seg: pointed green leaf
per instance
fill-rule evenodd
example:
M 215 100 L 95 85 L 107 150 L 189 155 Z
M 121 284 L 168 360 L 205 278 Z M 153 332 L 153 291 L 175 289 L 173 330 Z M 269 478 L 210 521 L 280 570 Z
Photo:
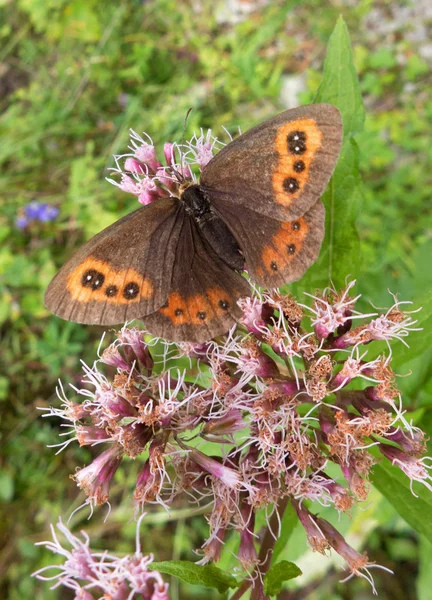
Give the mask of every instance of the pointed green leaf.
M 345 286 L 346 276 L 356 277 L 360 268 L 361 260 L 359 239 L 356 228 L 356 222 L 363 200 L 362 182 L 359 171 L 359 151 L 353 135 L 361 131 L 364 123 L 364 108 L 352 57 L 352 53 L 349 35 L 344 20 L 340 16 L 330 38 L 325 61 L 323 78 L 316 95 L 314 102 L 325 102 L 335 105 L 341 112 L 344 125 L 344 140 L 338 164 L 322 198 L 326 211 L 325 236 L 319 259 L 294 288 L 295 293 L 320 287 L 326 287 L 331 281 L 337 288 Z
M 324 67 L 323 79 L 317 91 L 314 102 L 327 102 L 336 106 L 341 112 L 344 125 L 344 138 L 349 138 L 353 135 L 362 131 L 365 118 L 365 111 L 361 95 L 357 76 L 353 62 L 353 56 L 349 34 L 344 19 L 340 16 L 329 40 Z
M 347 275 L 353 277 L 357 276 L 361 263 L 359 239 L 355 224 L 363 199 L 362 183 L 359 173 L 359 154 L 357 145 L 354 140 L 348 140 L 343 144 L 339 161 L 325 193 L 322 197 L 326 210 L 325 229 L 325 237 L 318 261 L 308 271 L 301 281 L 301 289 L 324 288 L 331 282 L 337 287 L 344 287 Z
M 224 572 L 220 569 L 212 565 L 201 566 L 189 561 L 173 560 L 175 561 L 152 562 L 148 570 L 156 570 L 162 573 L 174 576 L 192 585 L 198 585 L 209 588 L 215 588 L 222 593 L 226 591 L 230 588 L 236 588 L 239 584 L 232 575 Z
M 294 563 L 284 560 L 269 569 L 264 579 L 264 591 L 266 596 L 273 596 L 277 594 L 281 591 L 283 583 L 302 574 L 302 571 Z
M 344 127 L 344 140 L 339 161 L 328 187 L 322 199 L 326 208 L 326 234 L 321 255 L 315 268 L 317 273 L 322 274 L 325 278 L 320 284 L 325 285 L 332 281 L 336 287 L 343 286 L 347 275 L 356 276 L 360 267 L 359 239 L 355 224 L 363 199 L 362 183 L 359 172 L 359 153 L 357 145 L 352 139 L 352 135 L 363 130 L 365 112 L 354 64 L 349 34 L 343 18 L 339 18 L 329 41 L 325 62 L 323 78 L 316 95 L 315 102 L 327 102 L 333 104 L 341 111 Z
M 374 485 L 387 499 L 393 506 L 402 518 L 414 529 L 432 543 L 432 495 L 427 488 L 421 485 L 415 485 L 414 490 L 418 497 L 415 497 L 411 491 L 409 478 L 396 467 L 392 465 L 387 461 L 383 462 L 374 466 L 373 472 L 371 480 Z

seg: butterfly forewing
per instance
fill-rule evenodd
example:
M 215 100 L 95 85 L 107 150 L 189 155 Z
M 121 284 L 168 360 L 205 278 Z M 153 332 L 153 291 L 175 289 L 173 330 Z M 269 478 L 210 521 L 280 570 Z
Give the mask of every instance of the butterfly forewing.
M 316 104 L 286 111 L 253 128 L 226 146 L 211 160 L 202 173 L 201 184 L 211 195 L 213 204 L 217 207 L 220 199 L 238 208 L 237 218 L 241 219 L 243 208 L 283 221 L 290 221 L 303 215 L 318 201 L 328 182 L 338 159 L 342 140 L 342 123 L 339 111 L 333 106 L 325 104 Z
M 53 313 L 62 318 L 80 323 L 106 325 L 118 324 L 153 312 L 164 303 L 169 294 L 174 260 L 184 213 L 179 203 L 172 198 L 165 198 L 135 211 L 104 230 L 89 241 L 65 264 L 50 284 L 45 295 L 45 304 Z
M 193 219 L 186 214 L 180 237 L 177 256 L 174 264 L 173 275 L 170 293 L 165 304 L 154 313 L 143 318 L 144 323 L 148 330 L 155 335 L 174 341 L 188 341 L 200 343 L 226 332 L 241 317 L 241 311 L 237 304 L 238 298 L 251 295 L 250 287 L 245 279 L 226 265 L 216 254 L 202 236 Z

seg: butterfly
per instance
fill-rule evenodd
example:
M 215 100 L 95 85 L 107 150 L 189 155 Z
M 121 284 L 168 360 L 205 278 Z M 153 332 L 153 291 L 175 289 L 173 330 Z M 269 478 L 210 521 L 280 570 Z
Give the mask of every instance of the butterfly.
M 86 324 L 115 325 L 139 318 L 153 335 L 170 340 L 202 343 L 228 330 L 242 315 L 237 300 L 251 295 L 251 286 L 241 274 L 244 269 L 257 285 L 272 288 L 298 280 L 317 258 L 324 235 L 324 207 L 320 200 L 337 162 L 342 142 L 342 119 L 336 107 L 326 104 L 316 104 L 285 111 L 242 134 L 219 151 L 202 170 L 199 183 L 179 175 L 175 195 L 168 195 L 136 210 L 96 235 L 69 259 L 50 283 L 45 295 L 45 306 L 56 315 L 67 320 Z

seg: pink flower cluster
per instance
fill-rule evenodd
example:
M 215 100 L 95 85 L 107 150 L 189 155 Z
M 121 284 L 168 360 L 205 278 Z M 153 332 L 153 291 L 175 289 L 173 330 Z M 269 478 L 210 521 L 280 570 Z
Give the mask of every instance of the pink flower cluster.
M 271 513 L 283 502 L 292 502 L 312 548 L 323 553 L 331 547 L 345 559 L 352 574 L 362 575 L 371 581 L 368 558 L 352 549 L 330 523 L 313 514 L 310 502 L 345 512 L 368 496 L 368 478 L 375 459 L 369 450 L 372 446 L 412 479 L 432 489 L 429 468 L 422 457 L 425 449 L 424 433 L 406 420 L 391 364 L 391 340 L 403 340 L 417 325 L 398 300 L 383 314 L 362 314 L 356 310 L 358 298 L 351 294 L 354 281 L 339 293 L 330 287 L 310 298 L 311 306 L 299 303 L 292 297 L 274 290 L 260 293 L 240 303 L 243 313 L 241 323 L 222 339 L 202 345 L 170 343 L 152 339 L 141 329 L 125 326 L 91 369 L 85 366 L 84 388 L 75 389 L 77 401 L 69 401 L 60 388 L 61 408 L 51 408 L 46 415 L 60 416 L 68 422 L 70 435 L 61 447 L 76 439 L 82 447 L 102 444 L 104 449 L 92 463 L 76 472 L 74 478 L 92 507 L 108 502 L 111 482 L 121 464 L 133 459 L 142 462 L 132 499 L 139 513 L 149 504 L 157 503 L 167 508 L 179 495 L 200 506 L 208 505 L 209 536 L 201 548 L 202 562 L 218 561 L 227 531 L 233 527 L 240 535 L 239 561 L 248 574 L 259 570 L 256 548 L 255 513 L 263 507 Z M 389 352 L 377 355 L 373 342 L 386 340 Z M 180 369 L 172 359 L 188 357 L 188 366 Z M 340 476 L 334 478 L 336 464 Z
M 111 598 L 117 600 L 131 600 L 136 597 L 145 600 L 169 600 L 168 585 L 163 580 L 159 572 L 149 570 L 149 566 L 153 561 L 153 556 L 143 556 L 140 549 L 139 534 L 139 522 L 137 527 L 136 542 L 136 552 L 131 556 L 118 557 L 105 552 L 95 552 L 90 549 L 90 540 L 86 532 L 81 532 L 83 539 L 74 536 L 60 519 L 56 527 L 64 537 L 71 549 L 67 549 L 60 541 L 53 526 L 51 526 L 53 541 L 40 542 L 36 545 L 43 545 L 54 553 L 64 557 L 64 563 L 60 565 L 53 565 L 45 567 L 32 574 L 40 580 L 54 582 L 51 589 L 61 586 L 67 587 L 75 592 L 75 600 L 101 600 Z M 49 571 L 58 571 L 53 574 L 49 575 Z
M 194 168 L 197 167 L 201 171 L 212 158 L 214 150 L 225 145 L 213 137 L 210 129 L 206 133 L 202 131 L 181 145 L 173 143 L 165 143 L 163 152 L 166 165 L 159 161 L 151 138 L 145 134 L 146 140 L 131 129 L 130 146 L 130 153 L 113 157 L 117 166 L 111 170 L 117 179 L 108 178 L 108 181 L 118 187 L 123 191 L 135 195 L 140 203 L 145 205 L 167 195 L 177 195 L 178 184 L 187 179 L 195 180 Z

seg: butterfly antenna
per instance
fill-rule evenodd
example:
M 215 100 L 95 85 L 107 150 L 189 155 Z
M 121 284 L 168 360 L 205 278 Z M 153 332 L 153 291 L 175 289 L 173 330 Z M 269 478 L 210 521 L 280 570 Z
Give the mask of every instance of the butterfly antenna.
M 180 150 L 181 158 L 181 165 L 182 175 L 184 171 L 184 154 L 182 150 L 184 146 L 185 134 L 187 123 L 188 118 L 192 110 L 191 106 L 187 111 L 185 117 L 183 127 Z

